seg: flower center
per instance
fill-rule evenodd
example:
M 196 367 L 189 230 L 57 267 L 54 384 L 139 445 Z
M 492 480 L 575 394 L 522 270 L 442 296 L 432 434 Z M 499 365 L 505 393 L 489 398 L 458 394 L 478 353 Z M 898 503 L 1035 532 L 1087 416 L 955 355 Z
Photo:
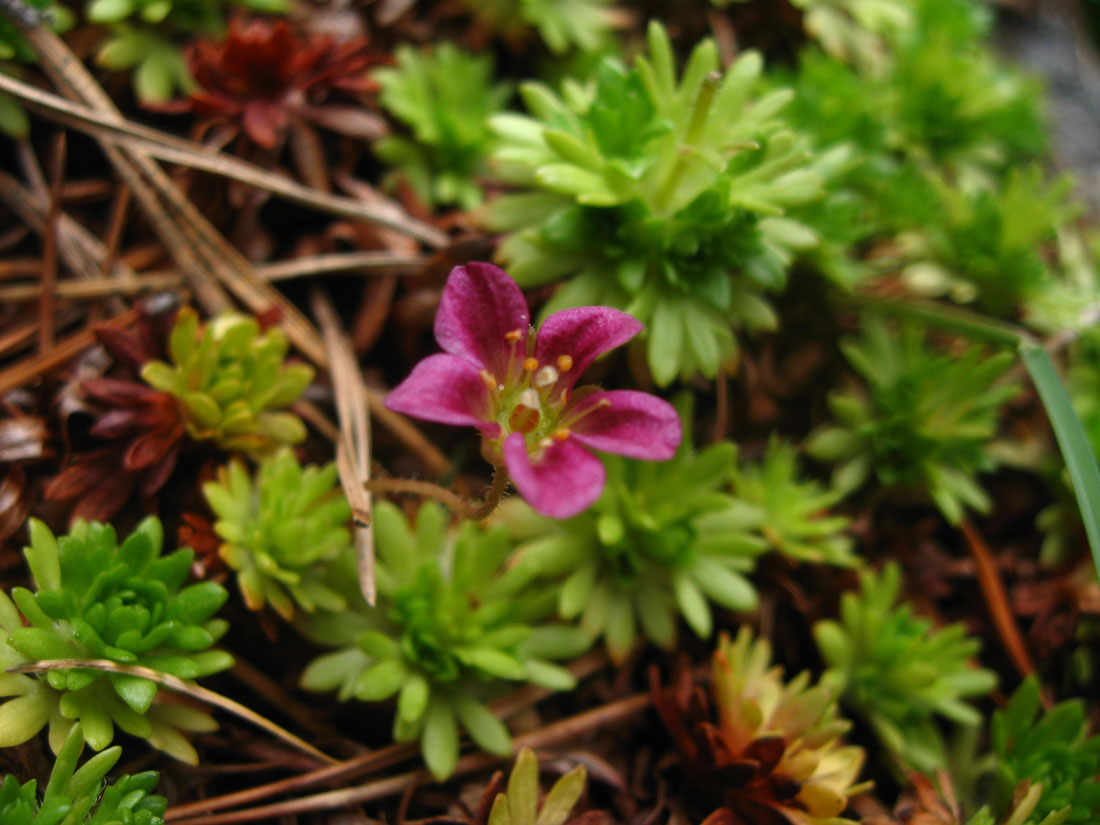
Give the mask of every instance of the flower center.
M 510 355 L 507 371 L 503 379 L 483 369 L 481 376 L 490 392 L 493 417 L 502 428 L 501 441 L 512 433 L 522 433 L 530 452 L 569 438 L 569 429 L 557 425 L 568 403 L 569 392 L 565 389 L 556 391 L 560 378 L 574 367 L 574 360 L 570 354 L 559 355 L 553 363 L 541 363 L 533 354 L 536 338 L 532 327 L 526 334 L 520 329 L 509 331 L 505 336 Z M 525 338 L 525 346 L 521 351 L 520 343 Z

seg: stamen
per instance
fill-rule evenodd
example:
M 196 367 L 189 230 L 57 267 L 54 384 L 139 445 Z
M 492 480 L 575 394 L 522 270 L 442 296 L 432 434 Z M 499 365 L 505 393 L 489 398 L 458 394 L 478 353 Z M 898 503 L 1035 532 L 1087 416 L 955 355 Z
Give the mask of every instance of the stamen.
M 483 368 L 480 372 L 480 376 L 487 387 L 491 390 L 496 386 L 497 382 L 494 376 Z
M 563 372 L 569 371 L 573 365 L 573 360 L 571 356 L 567 354 L 564 354 L 558 357 L 557 362 L 558 368 Z
M 505 335 L 506 340 L 510 343 L 514 343 L 520 340 L 523 335 L 523 331 L 520 329 L 516 329 L 514 330 L 508 331 Z
M 545 449 L 550 447 L 554 443 L 550 437 L 545 437 L 539 441 L 538 446 L 541 449 Z
M 536 387 L 545 388 L 550 386 L 556 383 L 559 377 L 559 371 L 550 365 L 544 365 L 536 374 L 533 382 Z
M 527 357 L 524 362 L 524 369 L 529 372 L 533 372 L 537 369 L 539 365 L 537 359 L 533 357 Z
M 519 405 L 537 410 L 540 408 L 540 400 L 536 391 L 529 387 L 521 393 L 519 400 Z
M 553 434 L 554 439 L 560 442 L 567 440 L 571 434 L 571 431 L 567 428 L 558 428 Z

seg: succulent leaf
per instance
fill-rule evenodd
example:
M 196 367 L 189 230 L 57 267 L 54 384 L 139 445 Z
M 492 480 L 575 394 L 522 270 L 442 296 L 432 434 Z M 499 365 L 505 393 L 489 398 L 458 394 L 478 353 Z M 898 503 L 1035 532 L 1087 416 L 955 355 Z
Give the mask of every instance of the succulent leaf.
M 163 530 L 157 518 L 148 516 L 119 547 L 113 527 L 77 520 L 68 535 L 57 539 L 45 525 L 32 519 L 27 557 L 32 563 L 37 591 L 16 588 L 13 599 L 30 626 L 4 624 L 6 639 L 0 647 L 0 657 L 12 663 L 58 659 L 101 659 L 143 666 L 191 680 L 230 667 L 233 659 L 226 653 L 208 649 L 226 629 L 225 622 L 212 618 L 227 598 L 224 588 L 213 582 L 182 586 L 194 552 L 187 547 L 162 557 Z M 139 677 L 90 669 L 63 668 L 47 671 L 35 677 L 18 677 L 1 692 L 14 697 L 0 706 L 0 713 L 14 723 L 5 729 L 10 745 L 24 741 L 49 723 L 51 743 L 58 748 L 76 719 L 88 744 L 99 751 L 111 742 L 115 725 L 129 733 L 154 741 L 155 731 L 149 719 L 157 713 L 157 684 Z M 172 730 L 166 721 L 160 729 Z M 10 607 L 6 595 L 0 602 Z
M 154 388 L 175 396 L 184 414 L 188 433 L 196 440 L 212 440 L 226 450 L 239 450 L 254 456 L 266 455 L 281 445 L 298 443 L 306 437 L 304 425 L 296 415 L 275 410 L 296 400 L 312 378 L 312 369 L 304 365 L 283 363 L 290 344 L 282 329 L 273 328 L 262 334 L 254 317 L 228 312 L 201 328 L 193 308 L 181 308 L 170 338 L 171 364 L 155 360 L 145 363 L 140 374 Z

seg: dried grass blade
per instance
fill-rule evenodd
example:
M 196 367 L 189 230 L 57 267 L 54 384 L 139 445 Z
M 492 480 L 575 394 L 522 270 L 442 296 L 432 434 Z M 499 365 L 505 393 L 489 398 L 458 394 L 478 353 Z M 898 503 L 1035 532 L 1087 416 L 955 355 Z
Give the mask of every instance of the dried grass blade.
M 94 659 L 65 659 L 41 661 L 7 668 L 6 673 L 28 673 L 62 669 L 80 668 L 132 675 L 152 681 L 175 692 L 183 694 L 233 714 L 251 723 L 315 758 L 329 764 L 336 764 L 338 760 L 334 759 L 272 721 L 232 699 L 174 676 L 142 666 L 122 664 L 110 660 Z
M 226 825 L 230 823 L 261 820 L 274 820 L 281 816 L 353 806 L 399 793 L 412 783 L 427 780 L 426 771 L 420 770 L 376 780 L 359 786 L 330 791 L 255 808 L 183 819 L 171 809 L 165 814 L 165 820 L 180 825 Z M 528 747 L 535 749 L 567 741 L 584 733 L 622 723 L 647 709 L 652 704 L 648 694 L 637 694 L 562 720 L 515 739 L 514 748 Z M 499 763 L 501 758 L 485 753 L 473 753 L 459 758 L 452 779 Z
M 96 339 L 90 327 L 59 341 L 47 352 L 36 354 L 22 360 L 0 373 L 0 394 L 24 385 L 44 373 L 61 365 L 94 344 Z M 131 310 L 108 321 L 110 325 L 129 325 L 136 317 L 136 313 Z
M 328 193 L 276 175 L 250 163 L 222 155 L 203 146 L 138 124 L 106 116 L 84 106 L 77 105 L 5 75 L 0 75 L 0 89 L 19 99 L 29 108 L 50 119 L 108 141 L 165 161 L 176 163 L 242 182 L 318 210 L 379 225 L 412 237 L 434 248 L 441 248 L 449 242 L 447 234 L 408 215 L 395 204 L 382 206 L 365 204 L 352 198 Z
M 341 436 L 337 444 L 337 463 L 340 479 L 355 518 L 354 531 L 360 589 L 367 603 L 373 606 L 376 600 L 375 567 L 371 496 L 364 487 L 370 476 L 370 422 L 366 388 L 351 345 L 329 300 L 319 290 L 312 290 L 311 304 L 322 330 L 328 355 Z

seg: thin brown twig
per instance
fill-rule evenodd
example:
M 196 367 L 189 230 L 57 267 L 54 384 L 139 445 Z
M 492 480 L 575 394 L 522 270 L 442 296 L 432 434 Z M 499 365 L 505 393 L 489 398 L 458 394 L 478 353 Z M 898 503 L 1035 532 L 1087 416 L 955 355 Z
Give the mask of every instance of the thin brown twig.
M 57 250 L 69 271 L 80 279 L 89 280 L 98 279 L 103 271 L 107 253 L 102 243 L 88 230 L 65 213 L 61 211 L 58 221 Z M 41 235 L 46 233 L 46 216 L 49 209 L 49 195 L 21 185 L 14 178 L 0 171 L 0 199 L 21 219 L 25 226 Z M 121 278 L 136 278 L 133 270 L 126 264 L 120 261 L 111 269 Z M 108 298 L 108 307 L 113 313 L 123 312 L 126 307 L 118 298 Z
M 320 368 L 327 367 L 327 355 L 319 333 L 294 304 L 257 275 L 238 250 L 222 237 L 159 166 L 139 149 L 124 153 L 107 139 L 100 137 L 101 148 L 145 209 L 151 223 L 182 270 L 188 275 L 197 298 L 212 315 L 229 307 L 229 300 L 222 287 L 223 282 L 252 312 L 263 312 L 277 306 L 282 316 L 281 324 L 295 347 Z M 94 109 L 105 123 L 119 125 L 124 120 L 112 101 L 71 51 L 54 33 L 37 27 L 23 32 L 38 54 L 42 67 L 62 92 Z M 449 467 L 446 457 L 403 417 L 384 408 L 382 395 L 370 390 L 368 399 L 372 414 L 438 475 Z
M 317 721 L 312 710 L 289 695 L 268 675 L 238 656 L 234 656 L 234 665 L 229 672 L 252 691 L 263 698 L 271 705 L 278 708 L 304 729 L 317 736 L 338 737 L 338 732 L 326 725 Z
M 64 178 L 66 147 L 66 133 L 60 130 L 55 137 L 51 159 L 49 198 L 44 237 L 42 270 L 40 288 L 39 311 L 39 330 L 38 341 L 40 354 L 48 351 L 54 343 L 56 298 L 54 290 L 58 275 L 58 244 L 59 220 L 61 213 L 61 189 Z
M 491 514 L 499 503 L 507 487 L 509 479 L 507 471 L 499 467 L 494 469 L 492 484 L 481 502 L 471 501 L 435 483 L 416 479 L 401 479 L 397 478 L 375 479 L 366 482 L 365 486 L 369 491 L 377 493 L 408 493 L 437 500 L 456 513 L 470 520 L 479 521 Z
M 121 253 L 121 245 L 131 199 L 131 188 L 124 182 L 119 182 L 113 202 L 105 241 L 105 256 L 102 268 L 103 275 L 108 275 L 113 271 Z
M 97 659 L 59 659 L 22 664 L 7 668 L 6 673 L 29 673 L 65 669 L 90 669 L 130 675 L 150 680 L 175 692 L 183 694 L 233 714 L 255 725 L 316 759 L 329 764 L 336 764 L 337 760 L 327 755 L 279 725 L 236 701 L 203 687 L 188 682 L 175 676 L 142 666 L 123 664 L 109 660 Z
M 400 792 L 412 781 L 431 781 L 425 771 L 419 770 L 377 780 L 359 786 L 330 791 L 255 808 L 183 819 L 179 818 L 178 809 L 169 809 L 164 819 L 180 825 L 216 825 L 275 818 L 288 815 L 340 808 L 386 797 Z M 634 695 L 553 723 L 533 732 L 514 738 L 514 750 L 525 747 L 536 749 L 572 739 L 592 731 L 618 724 L 644 711 L 650 704 L 649 694 Z M 503 758 L 485 753 L 472 753 L 459 759 L 452 777 L 459 777 L 500 763 Z
M 319 210 L 380 225 L 415 238 L 433 248 L 441 248 L 447 244 L 449 236 L 429 224 L 415 220 L 394 204 L 381 208 L 347 197 L 330 194 L 271 173 L 245 161 L 222 155 L 198 144 L 112 116 L 86 99 L 87 107 L 43 91 L 7 75 L 0 75 L 0 89 L 21 100 L 29 108 L 50 119 L 92 135 L 100 140 L 165 161 L 191 167 L 236 180 Z
M 96 300 L 116 295 L 130 295 L 178 288 L 184 283 L 181 275 L 143 275 L 135 277 L 124 276 L 76 281 L 64 280 L 56 284 L 53 290 L 56 297 L 63 300 Z M 0 287 L 0 302 L 26 302 L 38 299 L 41 287 L 29 284 L 18 284 L 7 287 Z
M 1035 666 L 1025 644 L 1010 607 L 1005 589 L 990 551 L 978 531 L 968 519 L 964 519 L 960 526 L 976 565 L 978 582 L 995 628 L 1010 658 L 1022 677 L 1026 677 L 1035 672 Z
M 49 351 L 26 358 L 0 373 L 0 394 L 24 385 L 73 358 L 96 342 L 93 330 L 85 329 L 55 343 Z M 132 323 L 136 316 L 135 311 L 130 310 L 105 322 L 112 326 L 124 326 Z
M 336 765 L 323 767 L 315 771 L 244 790 L 177 806 L 171 809 L 168 819 L 187 817 L 202 812 L 212 812 L 235 806 L 259 801 L 271 797 L 339 781 L 347 781 L 375 770 L 381 770 L 412 758 L 416 753 L 416 743 L 397 743 L 367 754 L 354 757 Z M 507 718 L 551 694 L 550 690 L 529 685 L 491 703 L 490 707 L 498 717 Z M 570 664 L 569 669 L 579 681 L 606 666 L 608 659 L 602 651 L 592 651 Z
M 37 320 L 32 320 L 11 328 L 7 331 L 0 335 L 0 356 L 5 356 L 14 351 L 30 346 L 36 338 L 38 324 Z M 79 311 L 71 307 L 63 307 L 57 318 L 59 327 L 65 327 L 78 320 L 81 315 Z

